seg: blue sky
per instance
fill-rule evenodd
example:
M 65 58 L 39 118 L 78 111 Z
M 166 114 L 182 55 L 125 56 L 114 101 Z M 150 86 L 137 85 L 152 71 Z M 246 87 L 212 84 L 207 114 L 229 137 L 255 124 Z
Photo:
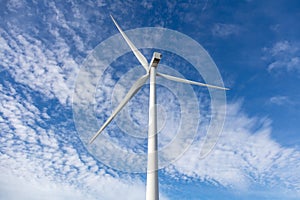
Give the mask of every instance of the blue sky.
M 181 100 L 196 98 L 198 107 L 187 112 L 191 117 L 199 117 L 195 134 L 189 131 L 189 127 L 182 130 L 194 139 L 185 153 L 159 171 L 160 199 L 300 199 L 300 151 L 299 120 L 300 48 L 300 26 L 298 22 L 300 15 L 300 1 L 294 0 L 258 1 L 254 0 L 224 1 L 211 0 L 195 1 L 123 1 L 48 1 L 8 0 L 1 1 L 0 12 L 0 129 L 0 199 L 119 199 L 143 199 L 145 195 L 145 173 L 134 173 L 117 170 L 115 166 L 123 162 L 134 168 L 139 162 L 129 156 L 112 166 L 106 163 L 101 153 L 91 153 L 87 149 L 74 113 L 74 92 L 78 83 L 89 92 L 89 82 L 80 82 L 78 77 L 86 65 L 86 58 L 94 53 L 97 46 L 118 33 L 108 14 L 112 14 L 124 30 L 149 27 L 164 28 L 182 33 L 202 45 L 216 64 L 225 86 L 232 89 L 226 93 L 226 114 L 224 126 L 217 144 L 211 153 L 202 159 L 198 156 L 212 114 L 209 107 L 211 98 L 207 89 L 192 86 L 188 88 L 162 81 L 158 89 L 159 118 L 162 122 L 159 144 L 161 148 L 171 141 L 183 115 L 180 111 L 185 105 L 181 105 Z M 100 127 L 120 99 L 130 87 L 124 74 L 128 75 L 134 81 L 143 70 L 128 48 L 127 53 L 114 60 L 97 80 L 93 110 L 98 118 L 96 124 Z M 147 128 L 148 84 L 129 103 L 121 117 L 116 118 L 103 135 L 131 156 L 138 152 L 145 152 Z M 166 73 L 179 74 L 192 80 L 203 81 L 190 63 L 172 52 L 156 49 L 164 54 L 159 69 Z M 150 61 L 153 48 L 140 49 Z M 127 48 L 121 37 L 119 49 Z M 124 116 L 131 120 L 132 126 L 128 126 Z M 195 92 L 189 93 L 179 93 L 191 89 Z M 198 108 L 200 115 L 194 115 Z M 182 99 L 175 95 L 183 94 Z M 184 141 L 191 141 L 186 137 Z M 117 156 L 110 152 L 110 156 Z

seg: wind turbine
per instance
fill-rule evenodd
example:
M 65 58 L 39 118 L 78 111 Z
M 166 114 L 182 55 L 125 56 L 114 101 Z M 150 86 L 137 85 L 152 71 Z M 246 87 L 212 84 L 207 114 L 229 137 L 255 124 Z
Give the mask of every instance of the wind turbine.
M 150 64 L 144 56 L 135 46 L 130 40 L 120 27 L 113 17 L 110 15 L 112 20 L 119 31 L 123 37 L 135 56 L 146 71 L 145 75 L 141 76 L 133 85 L 128 92 L 115 109 L 111 115 L 97 132 L 90 140 L 89 143 L 91 144 L 122 109 L 127 103 L 141 88 L 145 84 L 148 79 L 150 79 L 149 109 L 149 115 L 148 138 L 148 149 L 147 172 L 146 195 L 146 200 L 159 200 L 158 173 L 158 153 L 157 148 L 158 144 L 157 139 L 157 121 L 156 98 L 156 76 L 157 76 L 173 81 L 207 87 L 224 90 L 228 90 L 227 88 L 206 84 L 185 79 L 176 77 L 169 75 L 157 72 L 157 67 L 162 56 L 159 52 L 154 52 Z

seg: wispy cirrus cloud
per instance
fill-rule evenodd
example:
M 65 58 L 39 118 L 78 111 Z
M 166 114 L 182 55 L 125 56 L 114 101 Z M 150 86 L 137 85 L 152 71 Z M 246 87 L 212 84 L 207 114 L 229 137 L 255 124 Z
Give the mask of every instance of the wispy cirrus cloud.
M 298 43 L 290 42 L 291 41 L 282 40 L 284 41 L 279 41 L 275 43 L 270 47 L 264 47 L 262 51 L 266 54 L 265 55 L 262 60 L 266 60 L 269 63 L 267 68 L 270 73 L 284 70 L 288 72 L 294 72 L 292 71 L 299 72 L 300 70 L 300 51 Z
M 292 103 L 290 99 L 288 99 L 290 98 L 286 96 L 282 96 L 278 95 L 280 96 L 275 96 L 271 97 L 269 101 L 270 101 L 270 103 L 277 105 L 291 104 Z
M 96 37 L 101 40 L 101 37 L 96 34 L 96 31 L 86 17 L 91 13 L 84 13 L 78 5 L 72 1 L 64 7 L 54 2 L 42 3 L 35 2 L 35 3 L 23 1 L 8 1 L 6 6 L 7 10 L 5 13 L 6 20 L 2 21 L 0 41 L 0 66 L 11 73 L 16 81 L 27 85 L 33 90 L 44 93 L 48 98 L 55 98 L 65 105 L 70 105 L 71 98 L 76 74 L 84 58 L 93 47 L 90 40 Z M 9 16 L 14 16 L 17 9 L 21 9 L 23 20 L 28 22 L 27 26 L 17 17 L 12 18 Z M 101 16 L 98 16 L 100 20 L 97 21 L 97 25 L 105 23 Z M 66 19 L 66 13 L 73 13 L 71 19 Z M 38 19 L 32 19 L 31 15 L 39 15 Z M 45 7 L 45 11 L 40 11 L 40 7 Z
M 115 199 L 121 197 L 131 199 L 144 199 L 144 182 L 133 175 L 120 175 L 102 165 L 92 157 L 80 151 L 82 147 L 77 143 L 76 134 L 69 120 L 51 121 L 55 116 L 62 115 L 56 108 L 62 105 L 69 105 L 75 77 L 82 58 L 79 54 L 91 48 L 89 45 L 91 38 L 101 40 L 106 36 L 96 34 L 95 28 L 89 20 L 97 20 L 97 27 L 101 27 L 101 32 L 107 32 L 106 26 L 101 26 L 104 18 L 100 12 L 84 8 L 69 0 L 70 10 L 64 6 L 54 3 L 47 4 L 49 13 L 39 17 L 46 20 L 44 27 L 50 39 L 34 36 L 19 29 L 20 24 L 7 22 L 9 28 L 1 28 L 0 45 L 1 66 L 12 76 L 15 83 L 0 85 L 1 97 L 1 114 L 0 118 L 1 130 L 1 144 L 0 160 L 1 182 L 0 195 L 5 194 L 4 199 L 18 198 L 17 193 L 28 192 L 22 195 L 33 200 L 37 196 L 48 196 L 52 199 Z M 197 160 L 198 151 L 197 146 L 192 146 L 189 153 L 165 171 L 172 176 L 181 178 L 190 177 L 218 184 L 227 187 L 248 187 L 253 183 L 270 186 L 278 186 L 299 191 L 299 176 L 293 172 L 299 171 L 299 151 L 293 148 L 285 148 L 273 140 L 271 136 L 271 126 L 267 120 L 251 118 L 240 110 L 240 104 L 229 105 L 229 118 L 219 143 L 214 152 L 208 157 L 201 161 Z M 297 47 L 288 42 L 284 41 L 266 49 L 275 64 L 269 66 L 270 71 L 279 70 L 283 64 L 290 63 L 291 69 L 296 69 L 297 56 L 286 59 L 285 54 L 296 55 L 298 51 Z M 232 24 L 216 24 L 212 30 L 213 34 L 218 37 L 226 37 L 239 34 L 239 26 Z M 167 122 L 168 135 L 162 136 L 160 141 L 163 145 L 171 140 L 173 130 L 179 117 L 175 116 L 173 120 Z M 147 101 L 145 95 L 137 99 L 133 99 L 132 103 L 140 106 Z M 9 10 L 14 13 L 24 5 L 14 1 Z M 114 85 L 108 82 L 107 87 L 101 98 L 106 98 Z M 123 3 L 116 3 L 109 8 L 118 14 L 119 7 L 124 7 Z M 144 113 L 135 111 L 132 117 L 136 121 L 144 117 Z M 86 2 L 91 7 L 102 6 L 106 3 L 98 2 Z M 161 105 L 168 104 L 174 99 L 161 97 Z M 272 102 L 279 104 L 287 99 L 278 97 L 273 97 Z M 130 148 L 133 142 L 128 138 L 122 145 Z M 72 11 L 75 20 L 70 20 L 65 14 Z M 16 88 L 16 84 L 22 84 L 24 95 Z M 120 10 L 131 14 L 133 7 Z M 39 106 L 42 98 L 48 106 Z M 36 100 L 32 93 L 39 93 L 40 97 Z M 167 109 L 174 111 L 174 104 Z M 43 28 L 39 27 L 34 31 L 39 32 Z M 65 141 L 66 137 L 75 139 Z M 143 5 L 147 8 L 152 6 L 148 4 Z M 92 13 L 84 13 L 87 9 Z M 51 102 L 54 98 L 58 103 Z M 113 80 L 110 76 L 107 81 Z M 12 175 L 3 174 L 8 172 Z M 172 8 L 167 11 L 172 12 Z
M 223 38 L 227 37 L 231 35 L 238 35 L 240 32 L 240 27 L 238 25 L 232 24 L 228 24 L 218 23 L 214 25 L 211 31 L 213 32 L 211 33 L 215 36 Z
M 26 4 L 27 3 L 21 0 L 10 0 L 8 1 L 7 1 L 6 5 L 9 11 L 17 12 L 17 10 L 25 6 Z
M 102 165 L 86 153 L 81 151 L 82 147 L 73 126 L 72 117 L 67 108 L 70 106 L 74 83 L 79 64 L 83 59 L 78 52 L 85 52 L 90 47 L 83 42 L 83 36 L 77 33 L 88 27 L 89 23 L 77 9 L 76 16 L 83 20 L 80 27 L 75 30 L 76 25 L 66 19 L 61 9 L 54 3 L 50 3 L 45 15 L 42 19 L 48 19 L 38 24 L 40 28 L 37 33 L 43 28 L 48 31 L 48 35 L 32 34 L 21 28 L 21 24 L 13 23 L 9 21 L 5 22 L 6 26 L 1 26 L 0 47 L 0 64 L 3 77 L 8 79 L 1 80 L 0 89 L 1 96 L 0 101 L 1 106 L 0 119 L 1 131 L 0 136 L 1 144 L 0 158 L 1 179 L 0 196 L 4 199 L 16 199 L 20 198 L 35 199 L 62 199 L 116 199 L 122 196 L 126 199 L 143 199 L 145 194 L 145 186 L 143 181 L 138 177 L 127 175 L 120 175 Z M 10 4 L 10 12 L 14 12 L 24 4 Z M 54 12 L 54 18 L 48 18 L 49 12 Z M 93 37 L 92 31 L 88 31 L 89 37 Z M 74 11 L 79 7 L 73 6 Z
M 100 164 L 93 158 L 84 152 L 80 152 L 80 144 L 75 136 L 75 132 L 71 127 L 71 119 L 64 122 L 51 121 L 48 114 L 50 110 L 34 106 L 31 100 L 35 98 L 31 93 L 21 92 L 19 88 L 9 83 L 5 82 L 1 86 L 1 113 L 0 118 L 1 132 L 0 137 L 1 141 L 0 166 L 1 187 L 0 185 L 1 197 L 8 199 L 12 199 L 19 198 L 21 193 L 23 198 L 34 199 L 62 199 L 70 198 L 77 199 L 86 199 L 117 199 L 121 195 L 126 199 L 140 199 L 144 198 L 145 190 L 145 186 L 142 180 L 126 174 L 120 175 Z M 162 194 L 162 199 L 165 199 Z
M 57 48 L 51 49 L 47 48 L 45 43 L 27 34 L 19 34 L 14 25 L 12 25 L 10 31 L 0 30 L 2 33 L 0 37 L 1 47 L 0 58 L 1 56 L 1 65 L 12 74 L 16 81 L 27 85 L 36 91 L 42 92 L 49 98 L 57 98 L 62 104 L 66 104 L 70 99 L 72 87 L 78 66 L 78 63 L 69 55 L 70 48 L 62 38 L 57 38 L 54 46 Z
M 300 178 L 295 172 L 300 170 L 299 160 L 300 158 L 300 152 L 295 148 L 290 148 L 284 147 L 272 139 L 271 134 L 271 125 L 268 119 L 251 118 L 240 110 L 241 103 L 228 104 L 228 113 L 223 131 L 218 143 L 213 151 L 208 156 L 201 160 L 199 157 L 200 144 L 194 144 L 185 155 L 168 168 L 167 167 L 166 172 L 175 177 L 187 177 L 194 178 L 230 188 L 235 188 L 251 190 L 254 185 L 267 188 L 280 188 L 287 191 L 290 190 L 297 192 L 295 194 L 299 196 L 300 192 L 299 182 Z

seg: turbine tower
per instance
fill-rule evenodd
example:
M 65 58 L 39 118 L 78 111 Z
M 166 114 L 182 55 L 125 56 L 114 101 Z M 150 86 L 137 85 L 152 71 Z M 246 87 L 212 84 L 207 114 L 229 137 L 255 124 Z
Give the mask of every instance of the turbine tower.
M 158 172 L 158 153 L 157 148 L 158 144 L 157 139 L 157 121 L 156 98 L 156 76 L 157 76 L 173 81 L 202 86 L 218 89 L 224 90 L 228 90 L 227 88 L 201 83 L 185 79 L 180 78 L 157 72 L 157 67 L 159 62 L 161 58 L 161 54 L 155 51 L 149 65 L 148 61 L 129 39 L 126 34 L 125 34 L 112 16 L 110 15 L 115 25 L 129 46 L 133 53 L 145 70 L 146 74 L 142 76 L 136 81 L 122 100 L 111 115 L 97 132 L 91 139 L 89 143 L 91 144 L 97 137 L 106 127 L 114 118 L 127 103 L 140 89 L 144 85 L 149 78 L 150 80 L 149 109 L 149 115 L 148 138 L 148 149 L 147 172 L 146 195 L 146 200 L 159 200 Z

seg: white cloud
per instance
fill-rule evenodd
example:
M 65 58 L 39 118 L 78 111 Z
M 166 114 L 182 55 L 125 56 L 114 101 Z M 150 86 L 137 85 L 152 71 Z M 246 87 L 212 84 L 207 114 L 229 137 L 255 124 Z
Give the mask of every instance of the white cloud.
M 55 42 L 56 49 L 48 49 L 41 41 L 26 34 L 18 35 L 17 31 L 13 31 L 14 27 L 12 27 L 12 32 L 5 32 L 3 29 L 4 35 L 0 37 L 1 45 L 0 57 L 1 59 L 1 65 L 11 73 L 15 80 L 28 86 L 33 90 L 43 93 L 48 98 L 57 98 L 62 104 L 66 104 L 70 99 L 72 91 L 72 87 L 78 66 L 76 62 L 69 54 L 69 48 L 63 39 L 57 39 Z M 59 63 L 61 60 L 63 63 L 61 68 Z
M 43 122 L 44 111 L 39 109 L 22 97 L 10 83 L 6 83 L 5 85 L 1 85 L 1 108 L 0 122 L 2 131 L 0 134 L 1 145 L 0 162 L 0 198 L 5 199 L 53 199 L 118 199 L 121 195 L 123 199 L 143 199 L 145 194 L 145 183 L 139 178 L 135 178 L 129 175 L 119 175 L 113 171 L 102 166 L 93 158 L 83 153 L 78 153 L 78 145 L 76 148 L 72 142 L 63 142 L 58 138 L 63 135 L 68 135 L 72 134 L 70 128 L 63 130 L 65 125 L 57 123 L 56 125 L 50 124 L 48 128 L 43 128 L 37 125 L 37 122 Z M 57 131 L 56 126 L 60 126 L 59 133 Z
M 86 199 L 92 199 L 90 194 L 83 194 L 82 192 L 71 186 L 60 184 L 55 184 L 48 181 L 42 180 L 25 180 L 24 178 L 18 177 L 12 175 L 4 174 L 0 174 L 0 199 L 13 200 L 19 199 L 30 200 L 47 200 L 54 199 L 58 200 L 73 199 L 77 200 Z
M 228 105 L 228 114 L 222 134 L 217 145 L 212 153 L 202 160 L 199 159 L 199 154 L 201 146 L 198 144 L 194 144 L 187 153 L 170 167 L 165 170 L 175 177 L 180 177 L 184 176 L 197 178 L 201 180 L 219 184 L 228 187 L 244 189 L 248 189 L 257 184 L 261 186 L 270 188 L 277 187 L 288 190 L 290 189 L 300 193 L 300 175 L 294 172 L 300 171 L 299 158 L 300 160 L 300 152 L 293 148 L 287 148 L 280 145 L 271 138 L 271 125 L 268 119 L 251 118 L 241 111 L 239 102 Z
M 102 36 L 97 35 L 95 30 L 88 20 L 87 15 L 90 13 L 83 13 L 81 9 L 75 2 L 70 3 L 74 5 L 70 8 L 66 7 L 58 7 L 53 1 L 45 5 L 47 12 L 41 12 L 40 19 L 34 23 L 40 28 L 35 30 L 34 26 L 29 26 L 34 30 L 36 34 L 32 34 L 18 19 L 5 21 L 5 26 L 0 28 L 1 35 L 0 38 L 0 65 L 12 75 L 16 82 L 25 84 L 33 90 L 42 93 L 48 98 L 56 98 L 64 105 L 69 104 L 71 99 L 72 94 L 77 71 L 85 56 L 91 48 L 90 43 L 91 38 L 97 37 L 100 40 Z M 16 0 L 7 1 L 7 5 L 14 10 L 24 6 L 25 2 Z M 24 15 L 24 20 L 29 20 L 29 24 L 34 22 L 30 19 L 26 18 L 32 15 L 29 9 L 23 9 Z M 98 19 L 97 26 L 103 24 L 103 16 L 98 16 L 102 13 L 97 13 Z M 77 20 L 66 19 L 66 14 L 71 12 Z M 35 9 L 39 12 L 39 7 Z M 44 36 L 44 32 L 49 33 Z
M 263 59 L 269 62 L 268 67 L 268 71 L 270 72 L 274 72 L 282 70 L 285 70 L 289 72 L 294 72 L 292 71 L 300 72 L 300 49 L 297 47 L 300 46 L 296 43 L 294 43 L 287 41 L 278 41 L 271 47 L 267 47 L 263 48 L 264 53 L 266 54 Z
M 215 36 L 224 38 L 231 35 L 235 35 L 239 34 L 240 30 L 240 27 L 238 25 L 230 24 L 226 24 L 218 23 L 214 25 L 212 29 L 212 34 Z
M 270 103 L 277 105 L 291 104 L 289 103 L 291 103 L 290 99 L 286 96 L 274 96 L 270 98 Z
M 97 163 L 92 157 L 77 152 L 79 148 L 70 143 L 63 143 L 58 139 L 59 135 L 72 134 L 69 129 L 57 124 L 61 129 L 58 135 L 57 129 L 53 124 L 46 128 L 37 126 L 37 122 L 43 123 L 45 119 L 50 119 L 46 109 L 40 109 L 34 106 L 29 94 L 26 100 L 20 96 L 12 85 L 6 86 L 1 86 L 1 114 L 0 118 L 1 130 L 0 177 L 1 181 L 0 189 L 3 199 L 15 199 L 22 193 L 23 198 L 31 199 L 44 196 L 54 199 L 108 199 L 126 198 L 131 199 L 142 199 L 144 195 L 144 183 L 138 178 L 127 176 L 121 176 L 111 171 L 107 172 L 106 168 Z M 230 187 L 235 186 L 246 187 L 253 182 L 261 184 L 278 184 L 277 177 L 284 186 L 299 190 L 299 176 L 292 173 L 299 170 L 299 152 L 291 148 L 284 148 L 270 138 L 271 127 L 267 120 L 262 122 L 262 127 L 257 130 L 255 125 L 259 120 L 248 117 L 240 111 L 239 106 L 234 104 L 229 107 L 230 116 L 219 144 L 211 155 L 200 161 L 196 158 L 199 152 L 196 146 L 192 146 L 188 154 L 174 164 L 173 172 L 169 169 L 171 176 L 175 172 L 180 173 L 180 178 L 184 176 L 195 177 Z M 24 32 L 20 31 L 17 24 L 8 23 L 9 30 L 1 29 L 0 44 L 0 63 L 13 77 L 15 81 L 29 87 L 33 91 L 37 91 L 43 94 L 46 99 L 57 98 L 63 106 L 69 103 L 78 66 L 78 60 L 72 57 L 70 44 L 66 40 L 71 39 L 78 51 L 84 51 L 88 48 L 83 40 L 74 29 L 82 27 L 81 31 L 89 31 L 87 38 L 96 34 L 74 2 L 72 9 L 76 18 L 84 21 L 71 23 L 67 21 L 62 11 L 53 3 L 50 7 L 54 13 L 55 22 L 48 22 L 47 30 L 55 39 L 47 42 Z M 272 48 L 265 49 L 276 61 L 269 66 L 270 70 L 277 69 L 284 64 L 290 69 L 295 69 L 299 63 L 298 48 L 284 41 L 275 44 Z M 212 31 L 215 36 L 222 37 L 239 34 L 239 26 L 231 24 L 216 24 Z M 61 33 L 62 29 L 71 38 L 63 37 Z M 293 56 L 287 58 L 283 55 L 291 52 Z M 22 4 L 15 4 L 13 9 L 17 9 Z M 102 20 L 104 16 L 94 15 Z M 124 13 L 129 11 L 123 9 Z M 136 118 L 141 118 L 139 114 Z
M 27 4 L 22 0 L 10 0 L 8 1 L 7 1 L 6 5 L 8 9 L 9 10 L 15 12 L 17 12 L 17 10 L 23 7 L 25 7 L 23 6 Z

